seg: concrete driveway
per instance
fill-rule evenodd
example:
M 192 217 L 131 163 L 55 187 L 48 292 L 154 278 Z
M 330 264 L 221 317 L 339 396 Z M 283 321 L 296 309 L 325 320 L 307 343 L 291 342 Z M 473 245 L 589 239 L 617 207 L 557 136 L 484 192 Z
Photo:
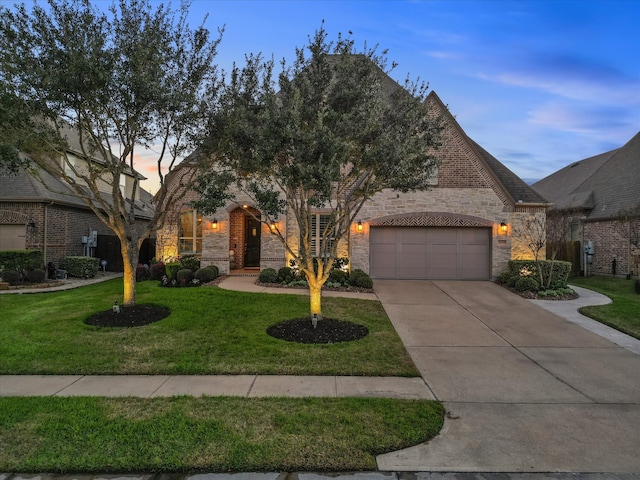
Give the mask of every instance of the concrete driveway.
M 440 435 L 428 443 L 377 457 L 379 469 L 387 471 L 549 472 L 640 472 L 640 355 L 635 354 L 490 282 L 418 281 L 386 281 L 376 280 L 376 293 L 433 395 L 445 405 L 447 412 L 445 423 Z

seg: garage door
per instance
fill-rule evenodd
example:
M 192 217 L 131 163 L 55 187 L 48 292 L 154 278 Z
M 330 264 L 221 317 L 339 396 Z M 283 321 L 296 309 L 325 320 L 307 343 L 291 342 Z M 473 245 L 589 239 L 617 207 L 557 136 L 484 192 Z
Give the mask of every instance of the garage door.
M 26 229 L 25 225 L 0 225 L 0 250 L 21 250 L 25 249 L 26 233 Z
M 490 279 L 490 228 L 407 227 L 372 227 L 370 239 L 370 269 L 372 278 L 389 279 L 439 279 L 484 280 Z

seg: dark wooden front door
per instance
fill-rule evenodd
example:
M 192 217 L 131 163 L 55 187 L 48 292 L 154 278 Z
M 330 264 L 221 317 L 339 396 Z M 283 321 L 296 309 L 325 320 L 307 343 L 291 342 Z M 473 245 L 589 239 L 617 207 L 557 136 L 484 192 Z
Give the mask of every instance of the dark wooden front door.
M 244 263 L 244 267 L 259 267 L 260 264 L 261 224 L 258 220 L 250 216 L 246 216 L 245 225 L 245 242 Z

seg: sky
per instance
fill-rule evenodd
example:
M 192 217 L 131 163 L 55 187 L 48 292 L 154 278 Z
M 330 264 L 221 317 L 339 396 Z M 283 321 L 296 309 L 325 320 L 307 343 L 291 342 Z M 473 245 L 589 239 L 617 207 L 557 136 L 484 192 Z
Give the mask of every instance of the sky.
M 542 178 L 573 162 L 621 147 L 640 131 L 640 0 L 322 0 L 191 0 L 190 25 L 196 28 L 208 14 L 205 25 L 213 31 L 224 25 L 225 29 L 216 60 L 221 68 L 228 70 L 234 62 L 243 64 L 245 54 L 262 52 L 265 56 L 292 61 L 296 46 L 303 46 L 323 22 L 331 40 L 350 31 L 358 47 L 379 45 L 379 52 L 388 48 L 388 59 L 399 64 L 390 76 L 400 82 L 409 77 L 426 81 L 447 106 L 466 134 L 528 183 Z M 111 0 L 94 0 L 95 4 L 107 8 Z M 151 178 L 144 186 L 151 191 L 156 189 Z

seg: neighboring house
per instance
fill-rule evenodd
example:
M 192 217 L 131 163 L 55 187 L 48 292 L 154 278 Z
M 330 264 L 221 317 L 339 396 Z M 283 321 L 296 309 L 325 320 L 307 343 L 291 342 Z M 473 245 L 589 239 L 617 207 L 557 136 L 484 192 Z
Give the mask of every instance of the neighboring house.
M 50 262 L 57 266 L 61 265 L 67 256 L 82 255 L 94 256 L 107 261 L 107 269 L 113 271 L 122 271 L 123 267 L 119 240 L 113 233 L 63 181 L 52 176 L 42 169 L 37 169 L 40 180 L 30 172 L 22 171 L 16 175 L 0 174 L 0 250 L 35 249 L 43 251 L 45 266 Z M 136 202 L 136 209 L 141 221 L 153 217 L 153 196 L 138 187 L 138 198 Z M 127 198 L 131 198 L 133 191 L 134 172 L 126 172 L 121 178 L 121 187 L 126 194 Z M 83 162 L 79 147 L 75 148 L 73 138 L 69 136 L 69 156 L 79 169 Z M 148 241 L 141 251 L 140 262 L 149 262 L 155 253 L 155 245 L 153 241 Z M 107 184 L 99 184 L 100 191 L 107 195 L 110 188 Z M 139 179 L 144 178 L 135 172 Z
M 582 251 L 592 243 L 593 250 L 591 255 L 581 255 L 581 271 L 585 266 L 585 257 L 587 274 L 624 275 L 639 274 L 640 262 L 640 181 L 640 133 L 638 133 L 630 141 L 620 148 L 575 162 L 567 166 L 532 185 L 535 190 L 554 204 L 554 208 L 566 214 L 571 220 L 571 240 L 580 241 Z
M 445 145 L 438 151 L 442 161 L 430 191 L 411 193 L 384 191 L 365 203 L 359 214 L 359 220 L 351 226 L 349 236 L 338 247 L 339 255 L 350 258 L 349 268 L 361 268 L 374 278 L 487 280 L 495 277 L 507 268 L 507 262 L 514 258 L 530 258 L 530 253 L 511 233 L 524 216 L 535 215 L 545 218 L 546 201 L 490 154 L 468 137 L 434 92 L 426 99 L 437 112 L 446 116 Z M 175 209 L 164 228 L 157 233 L 157 257 L 167 259 L 188 255 L 200 255 L 203 265 L 216 264 L 222 272 L 243 268 L 278 268 L 288 265 L 289 258 L 277 236 L 270 233 L 270 226 L 255 220 L 260 214 L 248 198 L 238 197 L 237 201 L 205 218 L 190 206 L 196 194 L 190 194 Z M 299 230 L 293 214 L 279 219 L 277 226 L 294 246 L 298 244 Z M 319 208 L 313 226 L 314 231 L 321 231 L 325 217 Z M 177 175 L 169 181 L 178 181 Z

